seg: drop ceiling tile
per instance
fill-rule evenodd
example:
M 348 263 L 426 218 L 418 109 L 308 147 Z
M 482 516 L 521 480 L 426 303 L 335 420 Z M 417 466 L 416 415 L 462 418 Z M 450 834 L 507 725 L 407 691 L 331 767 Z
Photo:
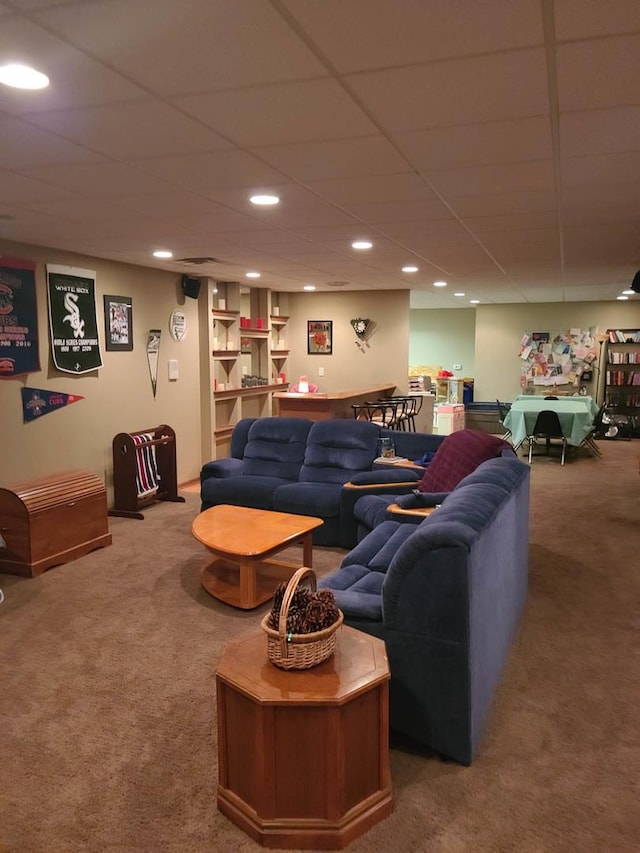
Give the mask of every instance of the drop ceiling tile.
M 271 215 L 279 208 L 263 208 L 255 207 L 249 202 L 249 197 L 252 193 L 245 187 L 224 188 L 208 191 L 209 197 L 222 204 L 242 212 L 251 212 L 269 223 Z M 291 183 L 271 184 L 270 191 L 280 198 L 280 207 L 290 210 L 301 207 L 324 206 L 327 202 L 312 190 L 297 184 Z
M 307 182 L 339 178 L 359 178 L 407 171 L 407 164 L 388 141 L 381 136 L 373 136 L 364 138 L 258 148 L 254 149 L 254 153 L 265 160 L 289 179 Z
M 493 0 L 481 3 L 457 0 L 403 0 L 401 5 L 391 0 L 373 3 L 368 0 L 321 0 L 284 0 L 284 5 L 340 72 L 401 65 L 470 54 L 479 54 L 542 43 L 542 20 L 537 6 L 525 0 Z
M 635 151 L 640 151 L 640 105 L 616 108 L 567 113 L 560 116 L 560 135 L 562 156 L 568 157 Z
M 438 192 L 448 199 L 475 194 L 517 192 L 538 192 L 551 191 L 555 185 L 551 161 L 532 161 L 527 163 L 504 164 L 456 169 L 441 170 L 437 172 L 425 172 L 425 176 Z
M 177 106 L 213 129 L 223 128 L 225 134 L 237 145 L 245 148 L 375 135 L 376 127 L 361 109 L 334 79 L 321 79 L 275 84 L 225 92 L 194 95 L 173 99 Z
M 84 47 L 90 53 L 157 94 L 165 96 L 221 90 L 250 85 L 322 76 L 325 68 L 270 4 L 257 0 L 244 0 L 230 3 L 226 0 L 180 0 L 153 0 L 151 6 L 148 0 L 99 0 L 91 3 L 75 3 L 46 10 L 36 14 L 37 19 L 62 36 Z
M 391 133 L 426 129 L 446 125 L 468 125 L 476 123 L 548 114 L 548 96 L 544 52 L 541 47 L 524 50 L 502 53 L 349 76 L 347 81 L 365 102 L 378 121 Z
M 12 18 L 3 21 L 0 31 L 0 56 L 15 56 L 16 46 L 20 45 L 20 57 L 22 61 L 30 61 L 33 66 L 47 74 L 52 84 L 46 89 L 29 91 L 0 87 L 0 109 L 15 115 L 122 101 L 132 101 L 142 99 L 146 93 L 139 87 L 113 70 L 28 20 L 19 18 Z
M 556 211 L 548 211 L 526 214 L 517 214 L 493 216 L 465 217 L 465 223 L 475 235 L 481 235 L 487 232 L 499 231 L 504 232 L 555 228 L 559 227 L 558 215 Z
M 551 212 L 557 210 L 557 203 L 555 193 L 551 189 L 543 191 L 525 191 L 496 193 L 491 191 L 484 195 L 466 195 L 458 196 L 453 203 L 453 207 L 457 215 L 463 218 L 472 217 L 511 215 L 542 212 Z
M 16 204 L 20 206 L 28 205 L 33 202 L 38 202 L 52 200 L 72 200 L 78 197 L 68 186 L 57 186 L 45 181 L 12 172 L 5 170 L 0 170 L 0 204 Z
M 590 38 L 600 38 L 604 35 L 621 34 L 640 30 L 637 0 L 617 0 L 613 3 L 586 3 L 582 0 L 554 0 L 556 38 L 560 41 Z
M 166 104 L 148 99 L 134 103 L 104 105 L 73 110 L 54 111 L 32 116 L 33 123 L 47 129 L 71 141 L 107 156 L 119 159 L 129 159 L 213 151 L 232 147 L 228 142 L 209 129 Z
M 443 168 L 512 163 L 550 158 L 552 154 L 550 124 L 546 115 L 514 120 L 489 122 L 468 126 L 443 127 L 420 131 L 395 134 L 394 139 L 402 151 L 415 167 L 423 172 Z
M 19 170 L 24 167 L 68 163 L 99 162 L 103 159 L 101 155 L 61 138 L 55 134 L 40 129 L 29 122 L 21 119 L 4 117 L 2 121 L 0 152 L 0 168 Z
M 247 197 L 254 192 L 267 191 L 271 186 L 282 182 L 283 176 L 269 166 L 247 152 L 236 150 L 181 156 L 130 160 L 131 164 L 149 173 L 166 179 L 167 182 L 196 191 L 206 196 L 220 189 L 246 187 Z
M 423 200 L 440 202 L 424 179 L 414 172 L 404 170 L 400 173 L 374 174 L 361 177 L 317 180 L 308 181 L 309 188 L 335 203 L 347 205 L 371 203 L 381 203 Z
M 627 36 L 613 36 L 590 41 L 582 41 L 558 45 L 557 53 L 558 85 L 560 109 L 564 112 L 569 111 L 638 105 L 638 80 L 640 76 L 640 33 Z
M 142 193 L 166 192 L 170 188 L 165 182 L 122 163 L 109 162 L 98 165 L 89 164 L 36 167 L 24 171 L 29 177 L 71 190 L 81 195 L 96 197 L 109 197 Z
M 302 228 L 330 226 L 344 226 L 350 228 L 358 227 L 353 218 L 349 214 L 329 205 L 290 209 L 286 206 L 281 205 L 268 216 L 269 225 L 290 229 L 297 231 Z
M 436 196 L 432 194 L 430 198 L 413 201 L 400 201 L 357 203 L 344 203 L 345 209 L 355 217 L 379 225 L 384 231 L 384 224 L 391 222 L 409 222 L 417 220 L 446 219 L 452 218 L 450 212 Z

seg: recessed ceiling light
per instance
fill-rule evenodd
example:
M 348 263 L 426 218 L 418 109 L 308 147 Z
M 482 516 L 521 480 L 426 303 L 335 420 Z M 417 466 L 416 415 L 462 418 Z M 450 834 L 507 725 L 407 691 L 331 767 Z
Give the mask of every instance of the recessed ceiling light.
M 254 271 L 250 271 L 245 274 L 246 277 L 256 279 L 261 277 L 261 273 Z
M 445 287 L 447 286 L 447 282 L 445 281 L 434 281 L 433 284 L 433 286 L 438 287 Z
M 625 295 L 621 295 L 615 298 L 618 300 L 623 301 L 629 300 L 628 299 L 629 297 Z
M 417 266 L 411 265 L 407 265 L 402 267 L 402 271 L 406 273 L 413 273 L 417 272 L 419 268 Z
M 311 284 L 307 284 L 302 288 L 306 291 L 314 291 L 316 288 L 316 286 Z
M 454 295 L 456 297 L 464 297 L 466 294 L 463 292 L 455 292 Z
M 635 294 L 635 291 L 631 290 L 624 290 L 623 292 L 622 290 L 622 295 L 630 296 Z
M 28 66 L 17 64 L 9 64 L 0 67 L 0 82 L 10 87 L 24 89 L 41 89 L 49 86 L 49 78 L 44 74 Z
M 360 250 L 367 250 L 372 248 L 372 242 L 365 240 L 355 240 L 351 245 L 353 249 Z
M 153 256 L 157 258 L 166 259 L 173 257 L 173 252 L 166 250 L 158 250 L 153 252 Z
M 258 194 L 250 197 L 250 201 L 255 205 L 262 206 L 270 206 L 277 205 L 280 200 L 278 196 L 269 194 Z
M 470 302 L 472 304 L 479 304 L 480 300 L 476 299 L 471 299 Z

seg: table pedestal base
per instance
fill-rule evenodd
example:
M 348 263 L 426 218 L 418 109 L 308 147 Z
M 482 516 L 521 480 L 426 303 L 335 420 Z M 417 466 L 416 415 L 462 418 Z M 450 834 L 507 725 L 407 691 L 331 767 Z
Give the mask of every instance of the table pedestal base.
M 383 641 L 345 626 L 338 630 L 336 651 L 330 659 L 306 671 L 281 670 L 268 661 L 265 633 L 244 637 L 230 643 L 223 652 L 217 674 L 219 777 L 217 804 L 220 811 L 262 846 L 273 848 L 329 850 L 341 849 L 391 813 L 393 807 L 389 763 L 388 732 L 388 691 L 389 673 Z

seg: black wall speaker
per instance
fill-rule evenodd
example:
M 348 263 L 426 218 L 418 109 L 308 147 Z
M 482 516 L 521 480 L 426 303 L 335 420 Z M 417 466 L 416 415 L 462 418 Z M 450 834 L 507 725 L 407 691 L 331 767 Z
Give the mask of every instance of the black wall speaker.
M 633 291 L 640 294 L 640 269 L 635 275 L 632 282 L 630 286 Z
M 198 298 L 201 285 L 200 279 L 195 278 L 184 275 L 182 277 L 182 289 L 185 296 L 195 299 Z

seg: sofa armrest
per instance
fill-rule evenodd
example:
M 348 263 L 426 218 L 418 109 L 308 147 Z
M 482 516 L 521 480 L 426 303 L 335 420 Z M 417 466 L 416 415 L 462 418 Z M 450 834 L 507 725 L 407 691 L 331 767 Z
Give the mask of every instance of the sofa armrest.
M 361 472 L 353 476 L 351 480 L 345 486 L 352 487 L 371 486 L 403 483 L 414 485 L 420 480 L 425 470 L 417 467 L 413 468 L 404 467 L 394 468 L 382 468 Z
M 354 507 L 357 500 L 366 495 L 405 495 L 415 489 L 417 484 L 415 480 L 402 480 L 392 479 L 386 482 L 375 481 L 376 476 L 378 472 L 366 472 L 353 477 L 352 481 L 342 487 L 340 499 L 340 514 L 341 546 L 345 548 L 351 548 L 357 543 L 358 523 L 354 515 Z M 374 477 L 374 482 L 357 485 L 354 481 L 371 477 Z M 393 475 L 397 475 L 401 472 L 395 470 L 390 472 Z
M 243 460 L 231 457 L 209 462 L 203 465 L 200 474 L 200 484 L 204 483 L 208 478 L 225 478 L 240 475 L 243 469 Z

